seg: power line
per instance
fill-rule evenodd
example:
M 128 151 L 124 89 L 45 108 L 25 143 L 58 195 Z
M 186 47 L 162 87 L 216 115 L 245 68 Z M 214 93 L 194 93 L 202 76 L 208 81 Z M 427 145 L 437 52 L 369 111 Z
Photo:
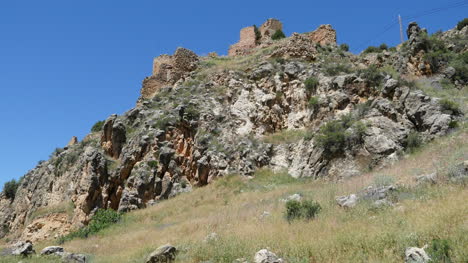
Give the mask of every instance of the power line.
M 451 3 L 448 5 L 427 10 L 418 14 L 414 14 L 409 16 L 404 16 L 402 17 L 406 20 L 411 20 L 429 15 L 441 12 L 450 9 L 463 6 L 468 4 L 468 0 L 463 0 L 465 1 L 459 1 Z M 374 40 L 379 38 L 384 34 L 386 33 L 399 23 L 399 21 L 390 24 L 385 27 L 384 28 L 381 32 L 377 34 L 372 38 L 364 42 L 360 45 L 357 47 L 361 48 L 365 47 L 369 43 Z

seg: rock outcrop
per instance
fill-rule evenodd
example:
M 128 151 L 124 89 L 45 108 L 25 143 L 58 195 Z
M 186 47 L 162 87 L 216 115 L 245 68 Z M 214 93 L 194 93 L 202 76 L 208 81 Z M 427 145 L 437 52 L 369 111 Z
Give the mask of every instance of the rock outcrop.
M 198 63 L 198 58 L 193 52 L 179 48 L 173 56 L 162 56 L 155 60 L 153 75 L 144 81 L 148 83 L 154 81 L 154 86 L 143 85 L 141 97 L 136 107 L 120 116 L 112 115 L 105 121 L 101 131 L 92 133 L 79 142 L 54 153 L 50 159 L 41 163 L 25 175 L 13 201 L 0 194 L 0 235 L 16 235 L 32 241 L 58 237 L 86 224 L 98 209 L 112 209 L 124 212 L 147 207 L 179 194 L 191 191 L 193 187 L 207 185 L 218 177 L 227 175 L 252 176 L 258 168 L 265 167 L 275 170 L 283 170 L 295 178 L 307 177 L 316 178 L 321 177 L 342 178 L 360 175 L 362 170 L 383 167 L 397 160 L 406 147 L 409 134 L 417 133 L 423 142 L 447 134 L 452 129 L 449 124 L 462 118 L 461 113 L 444 111 L 439 100 L 409 87 L 405 82 L 381 73 L 377 81 L 357 72 L 329 74 L 324 56 L 333 56 L 338 47 L 332 45 L 315 48 L 316 44 L 309 35 L 297 33 L 286 39 L 279 41 L 245 65 L 229 67 L 238 61 L 234 58 L 222 58 L 227 61 L 225 68 L 218 68 L 211 63 Z M 312 137 L 330 122 L 343 122 L 349 120 L 350 126 L 345 128 L 347 137 L 339 152 L 331 154 Z M 305 132 L 303 136 L 292 142 L 269 143 L 266 139 L 273 133 Z M 344 52 L 339 58 L 355 67 L 365 67 L 356 56 Z M 366 197 L 360 193 L 337 201 L 344 207 L 353 207 L 358 199 Z M 281 25 L 270 19 L 267 25 L 258 30 L 267 37 Z M 329 28 L 325 26 L 320 39 L 335 40 Z M 305 84 L 312 79 L 315 84 L 311 87 Z M 377 197 L 381 189 L 374 189 Z M 370 188 L 367 195 L 373 195 Z
M 332 27 L 331 25 L 327 24 L 325 25 L 320 25 L 315 31 L 308 33 L 309 38 L 315 43 L 317 43 L 321 45 L 332 45 L 336 46 L 337 42 L 336 32 Z

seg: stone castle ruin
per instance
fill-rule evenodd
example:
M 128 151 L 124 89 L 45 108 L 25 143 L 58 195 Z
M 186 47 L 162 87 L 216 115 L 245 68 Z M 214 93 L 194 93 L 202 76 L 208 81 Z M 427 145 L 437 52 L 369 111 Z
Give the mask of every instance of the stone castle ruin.
M 200 58 L 193 52 L 184 48 L 178 48 L 173 55 L 169 55 L 165 54 L 155 58 L 153 62 L 153 66 L 152 75 L 144 79 L 140 99 L 152 98 L 161 88 L 174 85 L 178 81 L 182 79 L 189 73 L 196 69 Z M 329 25 L 321 25 L 315 31 L 302 34 L 293 34 L 290 41 L 283 44 L 284 47 L 279 49 L 276 53 L 280 56 L 287 57 L 300 57 L 309 59 L 313 57 L 315 52 L 314 44 L 327 45 L 336 45 L 336 31 Z M 241 29 L 239 42 L 230 46 L 228 53 L 228 57 L 247 55 L 252 53 L 256 47 L 266 47 L 274 44 L 272 37 L 276 32 L 283 29 L 282 23 L 278 19 L 270 18 L 259 27 L 251 26 Z
M 240 34 L 240 39 L 238 43 L 231 45 L 228 52 L 228 56 L 232 56 L 247 55 L 252 53 L 254 48 L 268 46 L 272 44 L 273 42 L 271 38 L 276 31 L 283 29 L 283 25 L 278 19 L 270 18 L 260 26 L 257 33 L 255 26 L 251 26 L 241 29 Z M 319 26 L 316 30 L 305 34 L 312 42 L 322 45 L 336 45 L 336 32 L 330 24 Z
M 271 36 L 277 31 L 283 28 L 282 24 L 278 19 L 270 18 L 257 29 L 256 30 L 256 26 L 251 26 L 241 29 L 240 34 L 240 41 L 235 44 L 230 46 L 228 53 L 228 56 L 232 56 L 245 55 L 250 54 L 253 48 L 257 47 L 265 43 L 271 42 Z

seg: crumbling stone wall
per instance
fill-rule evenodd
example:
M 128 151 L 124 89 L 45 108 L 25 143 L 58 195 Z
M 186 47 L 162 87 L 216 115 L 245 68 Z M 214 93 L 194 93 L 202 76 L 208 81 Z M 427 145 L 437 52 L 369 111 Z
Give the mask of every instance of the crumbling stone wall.
M 260 26 L 259 30 L 261 37 L 258 41 L 256 38 L 255 27 L 253 26 L 246 27 L 240 30 L 240 38 L 239 42 L 235 44 L 230 46 L 228 53 L 229 56 L 233 56 L 244 55 L 250 54 L 255 47 L 268 43 L 268 41 L 271 41 L 271 36 L 278 30 L 282 30 L 282 24 L 278 19 L 270 18 L 264 23 Z
M 199 59 L 197 55 L 193 51 L 183 48 L 178 48 L 173 55 L 164 54 L 154 59 L 152 76 L 148 77 L 143 80 L 143 86 L 141 90 L 141 95 L 140 100 L 143 98 L 152 98 L 161 87 L 172 85 L 182 78 L 185 74 L 194 70 L 197 68 Z

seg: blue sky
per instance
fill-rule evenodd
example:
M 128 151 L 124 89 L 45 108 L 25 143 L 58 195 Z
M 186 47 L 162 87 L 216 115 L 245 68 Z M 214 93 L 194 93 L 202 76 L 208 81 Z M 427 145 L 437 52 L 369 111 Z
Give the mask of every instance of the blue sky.
M 201 55 L 214 51 L 225 55 L 229 45 L 237 42 L 242 27 L 261 23 L 268 18 L 274 17 L 283 21 L 285 33 L 312 31 L 321 24 L 332 24 L 337 31 L 339 43 L 348 43 L 354 53 L 369 45 L 377 45 L 383 42 L 393 46 L 399 42 L 399 33 L 397 24 L 382 34 L 387 26 L 397 21 L 397 15 L 401 14 L 405 25 L 409 22 L 407 18 L 422 15 L 415 20 L 432 32 L 451 28 L 468 14 L 468 0 L 382 1 L 369 0 L 361 1 L 243 1 L 176 1 L 62 0 L 19 0 L 0 2 L 0 111 L 2 118 L 0 132 L 0 188 L 6 180 L 19 177 L 36 165 L 38 161 L 46 159 L 56 147 L 63 147 L 72 136 L 84 137 L 95 122 L 106 118 L 113 113 L 121 114 L 134 106 L 139 94 L 142 79 L 151 73 L 153 57 L 166 53 L 172 53 L 179 45 L 188 48 Z M 464 4 L 450 9 L 445 8 L 459 3 Z

